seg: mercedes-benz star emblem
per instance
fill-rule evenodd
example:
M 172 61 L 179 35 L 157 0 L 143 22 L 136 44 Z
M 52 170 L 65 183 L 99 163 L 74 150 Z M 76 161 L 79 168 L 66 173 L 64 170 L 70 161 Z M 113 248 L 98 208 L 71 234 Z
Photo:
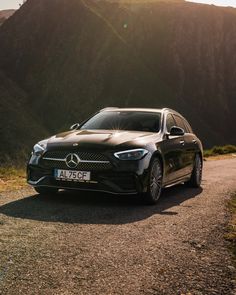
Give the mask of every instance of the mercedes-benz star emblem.
M 80 161 L 80 159 L 77 154 L 71 154 L 73 153 L 69 154 L 66 157 L 65 162 L 66 160 L 66 165 L 70 168 L 76 168 L 78 165 Z

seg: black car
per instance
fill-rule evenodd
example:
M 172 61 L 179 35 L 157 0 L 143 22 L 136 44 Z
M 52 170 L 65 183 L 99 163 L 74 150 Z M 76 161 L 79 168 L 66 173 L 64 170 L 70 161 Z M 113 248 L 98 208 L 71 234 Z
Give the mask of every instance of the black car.
M 51 137 L 36 144 L 33 149 L 27 168 L 28 183 L 34 187 L 39 194 L 57 193 L 59 189 L 70 189 L 96 191 L 100 191 L 118 194 L 140 194 L 148 204 L 155 204 L 160 196 L 162 188 L 181 183 L 186 183 L 193 187 L 200 187 L 202 175 L 203 154 L 202 145 L 185 118 L 175 111 L 169 109 L 123 108 L 107 108 L 100 111 L 81 124 L 74 124 L 69 131 Z

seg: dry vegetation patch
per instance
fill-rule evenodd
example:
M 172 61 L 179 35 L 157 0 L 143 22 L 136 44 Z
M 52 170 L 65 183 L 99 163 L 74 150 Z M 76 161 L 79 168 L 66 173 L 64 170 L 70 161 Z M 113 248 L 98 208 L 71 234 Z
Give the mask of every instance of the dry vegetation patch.
M 206 150 L 204 150 L 204 157 L 206 158 L 213 157 L 217 159 L 220 157 L 221 159 L 223 155 L 224 158 L 229 157 L 231 157 L 236 156 L 236 146 L 234 145 L 226 145 L 224 146 L 214 146 L 213 148 Z
M 6 191 L 20 189 L 26 186 L 27 186 L 26 179 L 26 174 L 25 169 L 21 168 L 7 167 L 3 167 L 5 168 L 0 168 L 0 193 Z

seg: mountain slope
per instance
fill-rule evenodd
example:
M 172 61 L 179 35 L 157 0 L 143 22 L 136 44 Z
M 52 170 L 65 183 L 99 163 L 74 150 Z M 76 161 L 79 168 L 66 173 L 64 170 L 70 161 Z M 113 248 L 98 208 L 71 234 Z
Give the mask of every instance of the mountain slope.
M 9 163 L 15 163 L 16 159 L 20 163 L 22 163 L 22 159 L 26 159 L 30 149 L 35 141 L 37 141 L 41 136 L 43 137 L 47 135 L 46 130 L 40 125 L 39 121 L 32 114 L 30 108 L 27 104 L 27 95 L 13 82 L 9 79 L 0 71 L 0 136 L 1 140 L 0 149 L 0 164 Z
M 60 0 L 29 0 L 0 28 L 0 69 L 27 94 L 27 103 L 33 115 L 39 118 L 49 133 L 66 127 L 73 122 L 80 121 L 99 108 L 111 105 L 115 106 L 172 107 L 184 114 L 207 146 L 226 143 L 236 143 L 236 136 L 232 129 L 236 122 L 233 112 L 236 108 L 235 98 L 236 94 L 236 14 L 234 9 L 195 4 L 182 1 L 130 1 Z
M 8 10 L 0 10 L 0 25 L 4 23 L 3 22 L 11 16 L 12 16 L 15 11 L 14 9 L 10 9 Z

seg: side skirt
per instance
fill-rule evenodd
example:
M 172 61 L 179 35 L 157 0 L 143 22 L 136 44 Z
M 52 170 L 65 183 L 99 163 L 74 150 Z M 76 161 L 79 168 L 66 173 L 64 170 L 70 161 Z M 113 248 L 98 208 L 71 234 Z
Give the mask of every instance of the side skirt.
M 167 183 L 163 185 L 163 188 L 166 188 L 174 186 L 178 184 L 179 184 L 189 181 L 189 180 L 191 176 L 188 175 L 188 176 L 183 177 L 174 181 L 174 182 Z

